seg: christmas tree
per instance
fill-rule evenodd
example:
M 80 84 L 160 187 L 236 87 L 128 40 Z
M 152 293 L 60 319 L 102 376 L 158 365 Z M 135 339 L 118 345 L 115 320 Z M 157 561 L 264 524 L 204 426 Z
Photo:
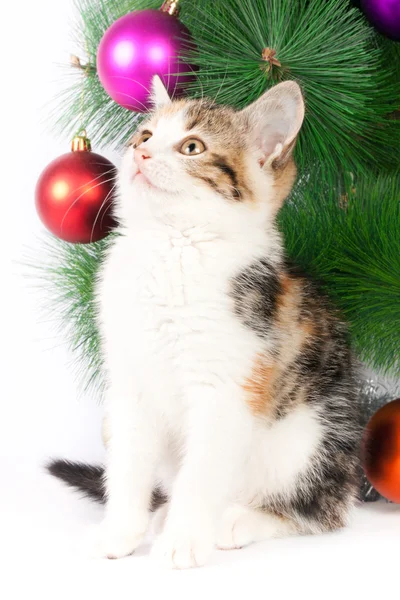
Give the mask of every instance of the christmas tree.
M 181 0 L 179 19 L 190 31 L 196 45 L 187 48 L 181 58 L 184 65 L 197 65 L 196 77 L 185 83 L 184 92 L 195 97 L 204 96 L 241 108 L 254 100 L 268 88 L 281 81 L 294 79 L 302 86 L 307 106 L 305 123 L 296 148 L 296 160 L 299 172 L 298 183 L 280 213 L 279 220 L 289 257 L 317 279 L 342 310 L 349 323 L 354 351 L 367 365 L 396 377 L 400 374 L 400 182 L 399 156 L 400 140 L 400 45 L 400 22 L 391 21 L 389 29 L 365 9 L 365 13 L 351 0 L 256 0 Z M 160 8 L 160 0 L 76 0 L 80 18 L 78 33 L 83 54 L 73 60 L 74 82 L 57 100 L 53 117 L 59 130 L 72 136 L 84 123 L 97 147 L 122 148 L 143 116 L 119 105 L 107 94 L 99 78 L 97 58 L 99 45 L 105 34 L 118 19 L 135 11 Z M 114 234 L 93 244 L 72 244 L 51 238 L 46 249 L 49 259 L 42 271 L 52 299 L 52 312 L 75 354 L 78 367 L 86 386 L 102 387 L 102 373 L 93 297 L 95 277 L 106 248 Z M 168 8 L 176 8 L 177 2 L 168 2 Z

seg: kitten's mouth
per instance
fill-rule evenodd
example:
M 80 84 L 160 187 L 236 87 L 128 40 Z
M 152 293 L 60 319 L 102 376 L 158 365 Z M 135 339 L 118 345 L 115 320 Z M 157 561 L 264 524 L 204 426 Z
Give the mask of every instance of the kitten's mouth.
M 133 181 L 140 181 L 146 184 L 147 186 L 152 187 L 156 187 L 142 172 L 139 168 L 138 168 L 137 172 L 133 175 L 132 180 Z

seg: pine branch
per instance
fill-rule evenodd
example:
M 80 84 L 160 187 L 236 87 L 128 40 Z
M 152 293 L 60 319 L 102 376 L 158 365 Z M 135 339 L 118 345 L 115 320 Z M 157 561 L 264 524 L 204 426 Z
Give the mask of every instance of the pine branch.
M 91 390 L 101 395 L 104 388 L 103 373 L 98 331 L 96 323 L 96 311 L 94 293 L 94 287 L 96 276 L 106 249 L 113 239 L 113 235 L 99 242 L 90 244 L 70 244 L 49 235 L 43 243 L 43 250 L 47 258 L 47 262 L 31 261 L 30 268 L 46 291 L 47 302 L 44 308 L 50 321 L 55 324 L 57 330 L 64 338 L 75 359 L 74 364 L 78 380 L 84 392 Z
M 396 376 L 400 376 L 400 239 L 399 235 L 400 213 L 400 173 L 395 176 L 361 177 L 347 183 L 343 189 L 322 187 L 318 176 L 312 181 L 304 181 L 280 213 L 280 222 L 289 255 L 309 273 L 322 282 L 324 288 L 341 310 L 349 322 L 353 346 L 359 357 L 374 368 Z

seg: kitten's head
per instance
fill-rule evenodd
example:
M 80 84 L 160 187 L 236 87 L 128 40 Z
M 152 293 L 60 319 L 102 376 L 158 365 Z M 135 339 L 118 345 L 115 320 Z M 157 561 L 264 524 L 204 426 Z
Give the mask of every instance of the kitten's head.
M 247 205 L 253 211 L 258 208 L 267 207 L 268 216 L 274 216 L 288 194 L 295 180 L 296 171 L 292 156 L 292 151 L 304 117 L 304 104 L 302 94 L 298 84 L 292 81 L 276 85 L 245 109 L 237 111 L 230 107 L 217 105 L 211 100 L 171 100 L 160 79 L 155 76 L 153 84 L 154 111 L 144 120 L 133 137 L 124 156 L 120 176 L 121 199 L 120 208 L 123 217 L 129 217 L 131 203 L 144 203 L 158 210 L 170 211 L 171 207 L 198 212 L 226 212 L 227 207 Z

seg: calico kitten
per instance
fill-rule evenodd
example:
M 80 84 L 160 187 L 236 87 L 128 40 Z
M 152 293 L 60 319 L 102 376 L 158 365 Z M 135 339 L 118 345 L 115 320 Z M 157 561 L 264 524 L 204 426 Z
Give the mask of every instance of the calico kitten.
M 155 111 L 143 122 L 125 153 L 119 177 L 119 198 L 116 213 L 121 225 L 100 272 L 97 289 L 99 325 L 107 379 L 106 408 L 110 430 L 103 491 L 102 469 L 56 461 L 49 467 L 54 474 L 101 500 L 106 498 L 106 514 L 94 540 L 101 555 L 112 558 L 128 555 L 138 547 L 148 529 L 150 510 L 165 501 L 165 528 L 155 543 L 155 552 L 173 568 L 200 566 L 207 561 L 214 545 L 222 549 L 239 548 L 252 542 L 283 535 L 332 531 L 345 525 L 357 494 L 358 443 L 359 437 L 354 388 L 354 372 L 344 324 L 317 287 L 286 262 L 275 218 L 297 175 L 291 154 L 304 117 L 304 101 L 296 82 L 281 82 L 241 112 L 206 100 L 171 100 L 159 79 L 154 80 Z

